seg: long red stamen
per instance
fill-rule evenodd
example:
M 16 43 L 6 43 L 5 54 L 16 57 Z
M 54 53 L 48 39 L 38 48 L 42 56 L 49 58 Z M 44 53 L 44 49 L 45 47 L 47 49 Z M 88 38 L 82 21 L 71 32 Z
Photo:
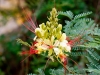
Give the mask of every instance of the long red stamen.
M 27 14 L 27 11 L 23 9 L 24 11 L 25 17 L 29 24 L 29 25 L 24 24 L 25 27 L 34 33 L 35 33 L 36 25 L 30 16 L 28 12 Z
M 36 22 L 36 17 L 33 17 L 33 21 L 35 22 L 36 27 L 38 27 L 37 20 Z
M 35 31 L 31 28 L 30 27 L 25 25 L 24 23 L 23 25 L 32 32 L 35 33 Z
M 22 62 L 26 59 L 31 55 L 33 54 L 37 54 L 38 52 L 38 50 L 34 50 L 31 48 L 30 47 L 30 51 L 23 51 L 22 54 L 23 55 L 29 54 L 29 56 L 28 56 L 23 60 L 22 61 Z
M 28 21 L 33 25 L 31 25 L 35 30 L 36 28 L 36 27 L 32 19 L 27 12 L 26 14 Z
M 35 50 L 31 48 L 30 49 L 29 51 L 22 51 L 21 53 L 22 55 L 33 54 L 37 54 L 38 52 L 38 50 Z
M 27 14 L 27 11 L 23 9 L 26 17 L 28 21 L 32 22 L 31 23 L 34 27 L 32 28 L 36 28 L 36 26 L 33 21 L 29 14 L 28 12 Z

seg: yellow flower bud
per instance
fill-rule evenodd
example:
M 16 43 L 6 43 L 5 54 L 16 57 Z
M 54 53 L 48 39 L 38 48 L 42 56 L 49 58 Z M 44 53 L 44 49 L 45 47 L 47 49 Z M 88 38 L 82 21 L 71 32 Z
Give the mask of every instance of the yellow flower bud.
M 50 22 L 48 21 L 47 20 L 46 25 L 50 27 Z
M 48 37 L 48 33 L 47 30 L 45 30 L 43 35 L 45 39 L 46 38 Z
M 53 14 L 57 14 L 57 10 L 54 8 L 53 7 L 52 12 Z
M 61 32 L 61 31 L 57 32 L 56 31 L 56 35 L 57 39 L 60 39 L 62 33 Z
M 59 24 L 56 30 L 58 32 L 62 30 L 62 26 L 63 25 Z
M 42 38 L 42 33 L 40 28 L 36 28 L 35 31 L 35 35 L 36 33 L 37 37 Z
M 59 19 L 55 18 L 55 21 L 58 22 L 58 20 Z
M 39 25 L 40 28 L 44 30 L 46 29 L 46 27 L 44 23 L 43 23 Z
M 51 30 L 54 30 L 52 31 L 51 31 L 54 36 L 56 33 L 56 28 L 55 28 Z

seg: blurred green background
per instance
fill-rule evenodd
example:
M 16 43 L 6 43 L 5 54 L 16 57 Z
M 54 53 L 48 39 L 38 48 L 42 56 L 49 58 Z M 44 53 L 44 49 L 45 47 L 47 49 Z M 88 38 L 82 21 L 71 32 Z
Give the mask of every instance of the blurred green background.
M 19 55 L 21 51 L 29 49 L 29 48 L 25 46 L 18 43 L 17 43 L 16 39 L 20 38 L 21 39 L 28 42 L 31 42 L 33 37 L 34 37 L 34 34 L 28 30 L 23 26 L 23 23 L 27 22 L 23 16 L 22 17 L 23 13 L 22 7 L 23 8 L 34 18 L 32 19 L 36 18 L 36 20 L 37 24 L 41 24 L 43 22 L 45 23 L 47 20 L 47 16 L 49 16 L 49 13 L 53 7 L 56 7 L 58 11 L 66 11 L 71 10 L 74 14 L 78 14 L 82 12 L 92 11 L 93 13 L 90 17 L 94 20 L 95 20 L 96 23 L 100 24 L 100 0 L 54 0 L 56 1 L 52 0 L 0 0 L 0 75 L 26 75 L 30 73 L 37 73 L 37 69 L 40 68 L 44 69 L 47 59 L 47 58 L 40 55 L 34 55 L 29 57 L 25 60 L 22 62 L 21 62 L 26 56 Z M 45 71 L 46 75 L 50 75 L 48 73 L 49 70 L 47 70 L 51 68 L 53 69 L 60 68 L 61 66 L 57 61 L 53 62 L 50 61 L 47 66 L 46 70 Z M 59 17 L 63 20 L 60 21 L 58 21 L 64 25 L 64 19 L 67 19 L 64 17 Z M 75 61 L 79 62 L 77 61 L 80 60 L 80 58 L 77 58 L 79 59 Z M 71 64 L 73 64 L 72 61 Z

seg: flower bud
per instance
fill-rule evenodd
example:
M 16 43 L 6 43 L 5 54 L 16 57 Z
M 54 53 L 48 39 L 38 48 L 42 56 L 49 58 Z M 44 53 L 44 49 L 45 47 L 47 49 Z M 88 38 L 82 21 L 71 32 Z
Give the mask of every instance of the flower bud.
M 42 38 L 42 33 L 40 28 L 36 28 L 35 31 L 35 35 L 36 33 L 37 37 Z
M 59 24 L 56 30 L 57 32 L 62 30 L 62 26 L 63 25 Z
M 50 27 L 50 22 L 48 21 L 47 20 L 46 25 Z
M 60 32 L 62 31 L 56 33 L 57 40 L 58 39 L 60 39 L 62 33 Z
M 56 29 L 54 28 L 52 32 L 51 30 L 53 36 L 54 35 L 56 34 Z
M 43 23 L 39 25 L 40 28 L 44 30 L 46 29 L 46 27 L 44 23 Z
M 55 21 L 58 22 L 58 20 L 59 19 L 55 18 Z
M 57 11 L 54 7 L 52 10 L 52 14 L 56 15 L 57 13 Z
M 48 33 L 47 30 L 45 30 L 43 35 L 46 39 L 48 37 Z

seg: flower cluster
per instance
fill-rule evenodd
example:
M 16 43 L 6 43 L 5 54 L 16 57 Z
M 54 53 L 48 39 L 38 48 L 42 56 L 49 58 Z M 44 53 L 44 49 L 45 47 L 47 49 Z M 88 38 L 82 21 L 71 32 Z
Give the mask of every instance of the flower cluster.
M 45 23 L 47 24 L 44 23 L 40 24 L 38 29 L 37 27 L 35 30 L 36 37 L 35 35 L 34 41 L 36 42 L 34 45 L 35 50 L 38 50 L 37 54 L 39 54 L 43 52 L 47 52 L 46 51 L 48 52 L 48 56 L 52 56 L 54 54 L 58 57 L 62 56 L 60 55 L 65 55 L 64 52 L 70 52 L 71 51 L 71 47 L 67 40 L 66 39 L 66 34 L 61 32 L 62 28 L 62 25 L 60 24 L 58 24 L 57 12 L 55 8 L 54 7 L 50 13 L 50 18 L 47 18 L 50 20 Z
M 34 41 L 32 45 L 31 47 L 30 45 L 30 51 L 27 53 L 32 54 L 39 54 L 47 52 L 49 57 L 54 56 L 54 55 L 58 58 L 60 58 L 62 62 L 64 62 L 66 57 L 67 56 L 69 55 L 64 53 L 66 52 L 70 52 L 71 51 L 71 47 L 69 43 L 66 38 L 66 34 L 61 32 L 62 28 L 62 25 L 58 23 L 57 12 L 55 8 L 54 7 L 50 13 L 50 17 L 48 18 L 49 22 L 48 20 L 45 25 L 45 23 L 40 24 L 38 28 L 34 29 L 36 30 L 34 31 L 36 36 L 34 37 Z M 23 52 L 24 55 L 26 52 Z

